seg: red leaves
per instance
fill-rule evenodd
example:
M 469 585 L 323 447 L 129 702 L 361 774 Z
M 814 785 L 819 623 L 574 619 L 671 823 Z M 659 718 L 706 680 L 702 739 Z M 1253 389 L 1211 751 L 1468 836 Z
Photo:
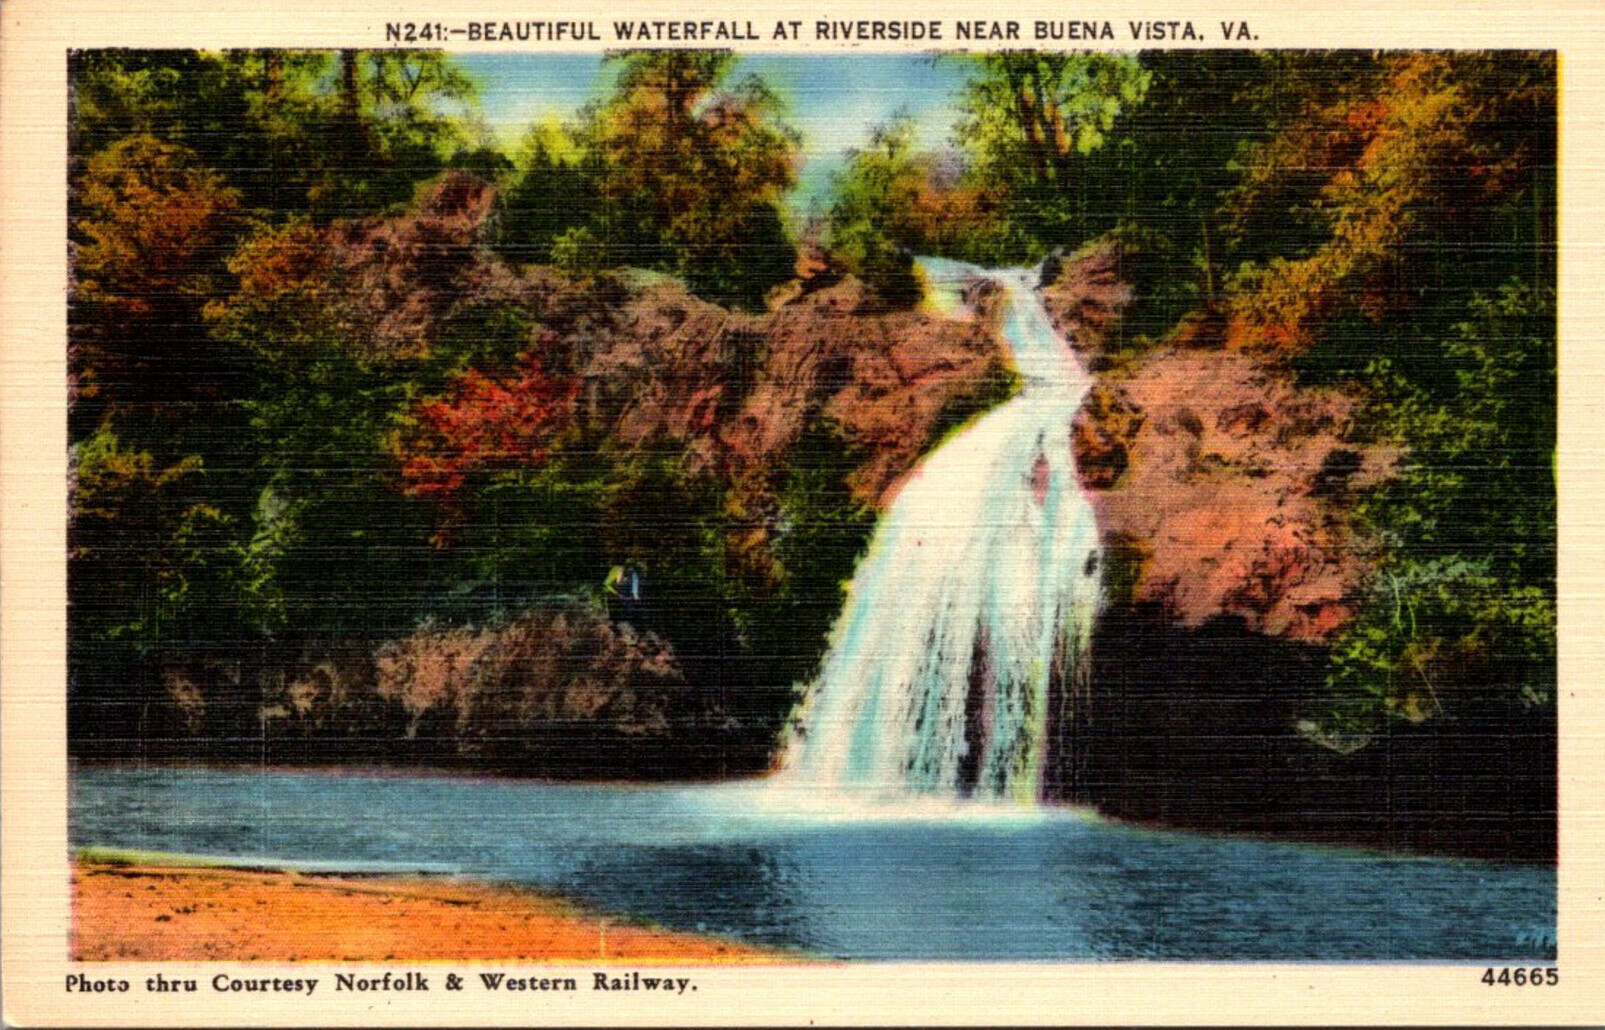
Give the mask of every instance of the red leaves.
M 418 430 L 402 444 L 401 471 L 408 494 L 447 499 L 458 493 L 471 474 L 483 470 L 534 468 L 546 463 L 557 438 L 570 423 L 578 382 L 550 376 L 532 358 L 522 376 L 503 381 L 472 370 L 456 378 L 448 396 L 421 404 L 414 412 Z

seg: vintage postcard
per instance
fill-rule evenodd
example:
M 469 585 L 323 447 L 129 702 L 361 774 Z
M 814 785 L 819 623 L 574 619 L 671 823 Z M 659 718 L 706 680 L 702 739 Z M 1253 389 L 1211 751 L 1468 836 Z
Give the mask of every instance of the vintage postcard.
M 789 1023 L 1598 1023 L 1602 1006 L 1598 601 L 1599 126 L 1605 15 L 1582 4 L 1376 12 L 1216 3 L 1174 12 L 1111 4 L 759 6 L 147 5 L 20 1 L 0 15 L 3 218 L 0 396 L 5 1018 L 16 1025 L 491 1025 Z

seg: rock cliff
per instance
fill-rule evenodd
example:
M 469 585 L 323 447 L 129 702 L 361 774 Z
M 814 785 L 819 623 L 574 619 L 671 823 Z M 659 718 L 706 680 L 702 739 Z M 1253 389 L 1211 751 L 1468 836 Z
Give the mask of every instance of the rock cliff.
M 1391 476 L 1400 454 L 1356 440 L 1357 397 L 1299 385 L 1277 360 L 1229 346 L 1221 319 L 1195 315 L 1154 348 L 1122 350 L 1116 329 L 1131 295 L 1120 279 L 1120 252 L 1103 245 L 1050 265 L 1043 292 L 1052 314 L 1097 379 L 1072 430 L 1082 481 L 1097 511 L 1110 560 L 1106 603 L 1094 637 L 1090 689 L 1056 732 L 1052 791 L 1134 821 L 1495 857 L 1553 860 L 1553 762 L 1508 761 L 1509 713 L 1465 707 L 1453 725 L 1396 724 L 1386 736 L 1340 748 L 1304 733 L 1304 718 L 1326 700 L 1327 647 L 1354 616 L 1377 550 L 1351 528 L 1350 511 L 1361 492 Z

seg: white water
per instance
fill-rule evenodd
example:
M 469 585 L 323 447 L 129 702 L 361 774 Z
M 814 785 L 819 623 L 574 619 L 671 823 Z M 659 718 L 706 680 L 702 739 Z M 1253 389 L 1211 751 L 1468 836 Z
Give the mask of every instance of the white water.
M 911 795 L 1033 803 L 1038 796 L 1046 757 L 1050 708 L 1069 705 L 1077 693 L 1100 591 L 1098 534 L 1093 511 L 1080 490 L 1071 445 L 1071 423 L 1091 382 L 1035 295 L 1037 270 L 986 271 L 955 262 L 926 259 L 921 262 L 937 303 L 954 309 L 965 284 L 978 276 L 993 279 L 1005 290 L 1002 332 L 1023 382 L 1018 394 L 939 446 L 911 475 L 884 518 L 855 574 L 820 676 L 808 692 L 777 788 L 808 794 L 852 794 L 876 802 L 896 802 Z

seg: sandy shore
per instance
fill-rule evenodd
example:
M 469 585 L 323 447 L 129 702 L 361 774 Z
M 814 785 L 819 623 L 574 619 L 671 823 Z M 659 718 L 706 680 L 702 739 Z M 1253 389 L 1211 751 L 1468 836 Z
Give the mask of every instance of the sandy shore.
M 620 923 L 559 900 L 531 893 L 431 878 L 329 876 L 77 860 L 73 867 L 72 957 L 77 960 L 361 961 L 511 959 L 688 963 L 779 963 L 807 961 L 805 956 L 761 949 L 714 938 Z

